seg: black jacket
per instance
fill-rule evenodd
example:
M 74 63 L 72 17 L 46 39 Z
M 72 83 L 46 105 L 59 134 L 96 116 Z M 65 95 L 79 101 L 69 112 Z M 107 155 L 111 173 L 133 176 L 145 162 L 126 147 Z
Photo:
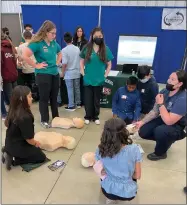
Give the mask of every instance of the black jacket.
M 141 113 L 146 114 L 150 112 L 152 110 L 155 103 L 155 97 L 157 96 L 159 89 L 158 90 L 158 85 L 154 77 L 151 77 L 148 82 L 144 83 L 140 82 L 139 80 L 138 85 L 138 89 L 140 93 L 140 94 L 142 109 Z
M 82 50 L 85 45 L 86 45 L 88 41 L 85 39 L 84 39 L 81 41 L 80 42 L 76 41 L 75 42 L 75 38 L 73 41 L 73 45 L 77 46 L 78 48 L 79 46 L 80 52 Z

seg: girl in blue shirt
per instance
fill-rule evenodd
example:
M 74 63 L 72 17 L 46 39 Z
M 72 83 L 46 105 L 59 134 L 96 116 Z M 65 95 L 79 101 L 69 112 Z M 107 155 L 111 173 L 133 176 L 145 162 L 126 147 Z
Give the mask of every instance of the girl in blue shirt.
M 114 203 L 118 200 L 127 201 L 133 200 L 136 195 L 137 191 L 137 185 L 136 180 L 141 178 L 141 161 L 142 157 L 139 149 L 136 144 L 132 144 L 132 140 L 129 138 L 129 134 L 126 128 L 125 122 L 121 119 L 117 118 L 109 119 L 105 124 L 100 143 L 96 152 L 96 161 L 100 160 L 103 165 L 104 172 L 106 172 L 106 178 L 101 181 L 101 188 L 103 193 L 107 199 L 107 203 Z

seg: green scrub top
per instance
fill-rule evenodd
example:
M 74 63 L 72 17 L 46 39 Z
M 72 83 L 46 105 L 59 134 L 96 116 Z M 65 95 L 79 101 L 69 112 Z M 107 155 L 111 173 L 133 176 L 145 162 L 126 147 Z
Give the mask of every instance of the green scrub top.
M 41 63 L 44 62 L 49 65 L 43 69 L 35 69 L 35 74 L 41 73 L 42 74 L 47 74 L 56 75 L 60 72 L 58 72 L 58 68 L 56 64 L 57 55 L 61 50 L 61 49 L 58 43 L 55 41 L 50 42 L 50 45 L 48 45 L 43 39 L 43 41 L 31 43 L 28 46 L 28 48 L 30 48 L 34 55 L 36 59 L 37 63 Z
M 105 77 L 104 77 L 107 66 L 107 64 L 100 60 L 99 56 L 93 49 L 92 53 L 90 57 L 90 60 L 85 63 L 85 70 L 84 72 L 85 74 L 83 78 L 84 85 L 87 86 L 91 85 L 92 86 L 99 86 L 103 85 L 105 81 Z M 111 61 L 114 58 L 112 53 L 108 47 L 106 45 L 106 50 L 107 62 Z M 84 59 L 85 59 L 86 56 L 87 48 L 85 47 L 80 54 L 80 57 Z

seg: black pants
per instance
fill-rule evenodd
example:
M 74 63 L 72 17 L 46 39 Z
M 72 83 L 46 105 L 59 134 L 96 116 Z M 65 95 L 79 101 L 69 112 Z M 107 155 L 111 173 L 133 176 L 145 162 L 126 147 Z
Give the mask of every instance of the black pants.
M 37 163 L 41 163 L 45 161 L 46 160 L 46 156 L 38 147 L 38 150 L 35 154 L 30 156 L 26 158 L 19 158 L 15 157 L 15 159 L 13 163 L 14 166 L 20 165 L 22 164 L 35 163 L 33 164 Z
M 178 140 L 183 139 L 185 136 L 185 134 L 182 127 L 178 125 L 166 125 L 161 118 L 162 117 L 159 117 L 155 119 L 142 126 L 139 131 L 139 134 L 141 138 L 149 140 L 153 140 L 156 141 L 155 154 L 158 156 L 165 154 L 172 144 L 173 143 Z
M 99 119 L 100 109 L 100 101 L 101 91 L 101 87 L 99 86 L 85 86 L 84 89 L 84 102 L 85 110 L 86 114 L 84 118 L 87 120 L 94 120 L 94 121 Z
M 35 74 L 33 73 L 27 73 L 29 74 L 22 73 L 22 77 L 24 82 L 24 85 L 27 86 L 32 90 L 32 84 L 35 83 Z
M 68 104 L 68 97 L 67 90 L 64 78 L 60 78 L 60 88 L 61 102 L 63 104 Z
M 22 151 L 20 155 L 20 150 L 17 152 L 16 153 L 14 148 L 14 154 L 8 151 L 6 147 L 2 147 L 2 151 L 3 153 L 5 152 L 11 156 L 15 158 L 13 162 L 14 167 L 15 166 L 23 164 L 34 163 L 41 163 L 45 161 L 46 160 L 46 156 L 42 151 L 40 148 L 37 148 L 33 146 L 29 146 L 29 152 L 31 153 L 31 149 L 32 150 L 32 154 L 26 154 L 22 153 Z M 15 153 L 16 157 L 14 155 Z
M 84 105 L 84 90 L 83 81 L 83 77 L 81 74 L 80 81 L 80 85 L 81 99 L 81 105 Z
M 12 92 L 15 86 L 16 87 L 17 86 L 17 82 L 3 82 L 3 86 L 4 98 L 7 105 L 10 105 L 10 101 L 12 93 Z
M 59 116 L 58 109 L 57 98 L 59 87 L 59 73 L 58 75 L 42 74 L 37 74 L 36 78 L 38 86 L 40 99 L 39 100 L 39 108 L 41 116 L 41 121 L 44 122 L 49 122 L 49 116 L 48 101 L 50 100 L 51 109 L 52 113 L 52 118 L 58 117 Z
M 104 191 L 106 190 L 101 187 L 101 189 L 105 197 L 111 200 L 117 201 L 115 200 L 126 201 L 130 201 L 134 199 L 135 197 L 135 196 L 130 198 L 126 198 L 122 197 L 112 194 L 106 193 L 108 192 Z M 135 180 L 134 178 L 133 181 L 137 182 L 136 178 Z

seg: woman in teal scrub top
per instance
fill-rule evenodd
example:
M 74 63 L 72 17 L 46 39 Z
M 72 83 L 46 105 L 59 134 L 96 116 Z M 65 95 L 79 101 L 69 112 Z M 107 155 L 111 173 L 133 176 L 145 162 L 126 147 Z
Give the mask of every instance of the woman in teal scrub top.
M 60 63 L 62 58 L 61 49 L 59 45 L 55 40 L 56 36 L 56 27 L 53 22 L 49 21 L 45 21 L 42 25 L 39 30 L 34 36 L 27 48 L 25 48 L 23 55 L 24 60 L 33 67 L 35 67 L 36 81 L 38 85 L 40 99 L 39 102 L 39 108 L 41 116 L 41 125 L 45 128 L 50 128 L 49 119 L 48 101 L 50 100 L 51 109 L 52 113 L 52 118 L 58 117 L 59 115 L 58 111 L 57 98 L 59 87 L 59 74 L 57 65 L 61 64 Z M 37 63 L 33 62 L 30 58 L 33 54 L 36 59 Z
M 84 95 L 85 99 L 84 101 L 86 114 L 85 117 L 85 124 L 90 124 L 88 123 L 92 120 L 98 125 L 100 124 L 99 117 L 100 110 L 100 106 L 101 86 L 104 84 L 105 80 L 109 73 L 111 69 L 111 60 L 114 58 L 109 48 L 105 45 L 104 41 L 104 37 L 102 29 L 98 27 L 95 27 L 91 33 L 90 41 L 89 42 L 83 49 L 80 55 L 81 59 L 80 62 L 80 66 L 81 74 L 83 75 L 84 91 Z

